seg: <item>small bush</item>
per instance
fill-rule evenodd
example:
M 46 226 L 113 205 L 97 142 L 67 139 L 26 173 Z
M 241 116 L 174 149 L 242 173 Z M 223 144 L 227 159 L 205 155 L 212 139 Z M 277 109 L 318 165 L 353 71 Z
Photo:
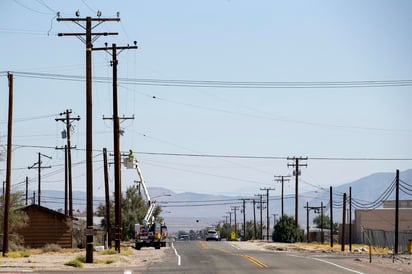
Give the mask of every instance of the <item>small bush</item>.
M 104 255 L 112 255 L 117 254 L 117 251 L 115 249 L 111 248 L 112 249 L 106 249 L 104 250 L 99 252 L 99 254 Z
M 74 259 L 72 260 L 67 262 L 63 265 L 75 267 L 79 267 L 79 268 L 83 267 L 83 263 L 76 259 Z
M 62 248 L 58 245 L 56 244 L 47 244 L 41 248 L 44 253 L 49 252 L 60 252 Z
M 83 265 L 86 261 L 86 257 L 84 255 L 80 255 L 76 257 L 76 258 L 65 263 L 64 265 L 75 267 L 83 267 Z
M 76 258 L 76 260 L 80 261 L 81 263 L 85 263 L 86 261 L 86 256 L 84 255 L 78 255 Z
M 134 253 L 132 249 L 128 249 L 122 248 L 120 254 L 125 256 L 129 256 L 134 254 Z
M 6 257 L 10 258 L 14 258 L 29 257 L 30 255 L 30 253 L 28 251 L 24 250 L 20 251 L 15 251 L 7 252 L 5 256 Z
M 101 261 L 103 264 L 111 264 L 115 262 L 115 259 L 113 258 L 107 258 Z

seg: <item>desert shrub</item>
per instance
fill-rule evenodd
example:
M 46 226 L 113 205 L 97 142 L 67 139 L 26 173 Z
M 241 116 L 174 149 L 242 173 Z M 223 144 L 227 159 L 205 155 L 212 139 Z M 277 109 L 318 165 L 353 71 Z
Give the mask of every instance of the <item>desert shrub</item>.
M 20 250 L 22 251 L 15 251 L 7 252 L 5 255 L 5 257 L 12 258 L 16 258 L 29 257 L 30 255 L 30 253 L 29 252 L 25 250 Z
M 59 245 L 55 244 L 46 244 L 46 245 L 42 247 L 42 251 L 45 252 L 60 252 L 62 248 Z
M 286 215 L 283 215 L 278 221 L 274 227 L 274 230 L 272 235 L 272 239 L 274 242 L 278 242 L 293 243 L 299 241 L 301 238 L 301 231 L 299 227 L 300 226 L 296 227 L 295 220 L 294 218 Z
M 83 267 L 83 263 L 77 260 L 78 259 L 75 259 L 71 260 L 65 263 L 64 265 L 68 266 L 77 267 Z
M 117 251 L 115 249 L 111 248 L 112 249 L 106 249 L 102 251 L 99 252 L 99 254 L 106 255 L 112 255 L 117 254 Z
M 83 265 L 86 261 L 86 257 L 84 255 L 80 255 L 76 257 L 76 258 L 65 263 L 64 265 L 75 267 L 83 267 Z

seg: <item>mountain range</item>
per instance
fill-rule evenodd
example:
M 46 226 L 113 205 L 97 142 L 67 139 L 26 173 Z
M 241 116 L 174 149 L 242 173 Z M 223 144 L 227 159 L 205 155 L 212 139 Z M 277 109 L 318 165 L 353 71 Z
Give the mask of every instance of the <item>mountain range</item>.
M 235 212 L 232 208 L 236 207 L 236 218 L 237 223 L 243 222 L 243 199 L 245 199 L 245 220 L 253 220 L 253 198 L 256 202 L 255 216 L 258 223 L 260 220 L 259 197 L 248 197 L 206 194 L 189 192 L 177 193 L 165 188 L 149 187 L 150 194 L 163 209 L 162 215 L 171 231 L 186 230 L 197 230 L 206 227 L 211 227 L 224 221 L 235 223 Z M 349 194 L 349 186 L 352 190 L 352 200 L 359 206 L 371 204 L 384 198 L 391 200 L 395 199 L 395 192 L 392 188 L 390 195 L 382 196 L 386 190 L 391 190 L 391 186 L 395 179 L 395 172 L 391 173 L 375 173 L 352 182 L 333 187 L 334 222 L 341 222 L 341 212 L 343 197 L 343 193 Z M 324 214 L 329 215 L 330 189 L 320 189 L 312 192 L 299 193 L 299 222 L 301 226 L 306 226 L 306 209 L 304 208 L 307 204 L 311 207 L 320 206 L 322 201 L 325 207 Z M 56 210 L 63 207 L 64 191 L 42 190 L 42 205 Z M 274 223 L 273 217 L 279 218 L 281 211 L 281 199 L 279 195 L 275 196 L 270 195 L 269 203 L 270 223 Z M 73 194 L 73 209 L 85 210 L 86 205 L 86 192 L 76 191 Z M 295 215 L 295 200 L 294 195 L 286 195 L 284 199 L 284 213 L 291 216 Z M 412 169 L 400 172 L 401 183 L 412 189 Z M 400 199 L 412 199 L 412 193 L 407 191 L 400 191 Z M 94 207 L 104 202 L 104 197 L 94 197 Z M 262 208 L 263 223 L 266 223 L 266 204 Z M 311 218 L 315 216 L 315 212 L 310 210 Z M 261 200 L 266 201 L 266 194 Z

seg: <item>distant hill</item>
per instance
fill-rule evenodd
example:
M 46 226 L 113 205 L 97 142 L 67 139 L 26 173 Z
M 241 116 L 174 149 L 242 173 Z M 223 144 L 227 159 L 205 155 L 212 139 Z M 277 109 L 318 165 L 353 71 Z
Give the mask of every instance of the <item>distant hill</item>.
M 163 208 L 163 216 L 168 224 L 170 230 L 175 231 L 182 229 L 200 229 L 207 226 L 212 226 L 218 222 L 225 220 L 225 217 L 234 205 L 242 207 L 242 203 L 240 199 L 250 197 L 215 195 L 188 192 L 182 193 L 175 193 L 169 189 L 157 187 L 148 188 L 152 199 L 157 201 Z M 342 203 L 342 195 L 344 192 L 349 193 L 349 187 L 352 187 L 352 198 L 366 203 L 374 201 L 385 191 L 395 178 L 395 172 L 391 173 L 375 173 L 357 180 L 353 182 L 333 187 L 333 197 L 334 203 Z M 323 191 L 300 193 L 299 204 L 299 222 L 302 226 L 306 226 L 306 211 L 304 207 L 308 201 L 310 206 L 320 206 L 321 200 L 325 206 L 329 206 L 329 187 Z M 64 208 L 64 191 L 43 190 L 42 205 L 53 209 Z M 86 206 L 86 192 L 77 191 L 73 193 L 73 208 L 84 210 Z M 277 219 L 281 211 L 280 207 L 281 203 L 279 196 L 271 196 L 270 203 L 270 214 L 278 214 Z M 284 200 L 285 214 L 294 215 L 295 201 L 293 197 Z M 408 184 L 412 184 L 412 169 L 400 172 L 400 179 Z M 253 207 L 251 201 L 247 201 L 246 206 L 246 219 L 249 220 L 253 219 Z M 334 209 L 334 222 L 341 222 L 341 211 Z M 104 197 L 94 197 L 94 207 L 96 208 L 99 203 L 104 203 Z M 243 213 L 241 213 L 240 208 L 237 212 L 237 223 L 243 222 Z M 400 199 L 412 199 L 412 197 L 400 192 Z M 260 221 L 260 211 L 256 209 L 256 220 Z M 266 209 L 263 213 L 263 220 L 266 224 Z M 325 209 L 325 214 L 329 215 L 329 207 Z M 394 199 L 394 191 L 388 199 Z M 234 223 L 234 213 L 232 213 L 232 223 Z M 273 223 L 273 216 L 271 215 L 271 223 Z M 310 212 L 313 219 L 314 213 Z

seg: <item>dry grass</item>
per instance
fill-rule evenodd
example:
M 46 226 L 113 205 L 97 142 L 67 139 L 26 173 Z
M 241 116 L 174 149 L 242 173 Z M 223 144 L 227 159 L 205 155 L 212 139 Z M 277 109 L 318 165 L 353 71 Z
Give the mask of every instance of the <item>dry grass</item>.
M 324 243 L 324 244 L 316 242 L 311 242 L 313 243 L 295 243 L 296 246 L 303 249 L 308 249 L 330 251 L 334 251 L 338 252 L 341 251 L 341 245 L 342 244 L 334 243 L 333 247 L 330 247 L 330 243 Z M 352 252 L 369 252 L 369 246 L 364 244 L 352 244 Z M 387 248 L 383 248 L 377 247 L 372 246 L 372 254 L 387 254 L 392 252 L 392 250 Z M 344 251 L 349 252 L 349 250 L 350 246 L 346 243 Z
M 21 251 L 15 251 L 7 252 L 5 255 L 5 257 L 10 258 L 17 258 L 28 257 L 32 254 L 28 251 L 25 250 Z

